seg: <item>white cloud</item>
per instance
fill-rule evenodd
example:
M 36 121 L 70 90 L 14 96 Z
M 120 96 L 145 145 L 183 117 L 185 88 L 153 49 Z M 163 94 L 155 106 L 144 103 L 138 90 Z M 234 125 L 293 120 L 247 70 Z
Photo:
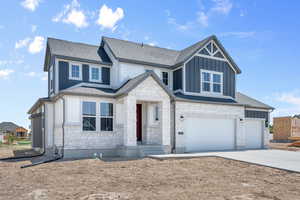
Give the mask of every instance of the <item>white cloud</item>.
M 24 74 L 27 76 L 32 77 L 36 77 L 37 75 L 37 73 L 35 72 L 29 72 Z
M 44 37 L 38 36 L 37 35 L 29 45 L 28 50 L 31 54 L 35 54 L 41 52 L 44 47 L 44 39 L 45 41 Z
M 0 60 L 0 66 L 9 65 L 18 65 L 24 63 L 24 60 L 20 59 L 16 59 L 18 60 Z
M 32 25 L 31 28 L 31 30 L 33 33 L 36 32 L 37 28 L 37 25 Z
M 48 74 L 46 73 L 39 73 L 32 71 L 33 72 L 24 73 L 25 76 L 32 78 L 39 78 L 44 81 L 47 80 L 48 80 Z
M 15 71 L 11 69 L 3 69 L 1 70 L 0 71 L 0 79 L 8 79 L 10 75 Z
M 30 40 L 29 36 L 28 38 L 26 38 L 22 40 L 17 41 L 15 44 L 15 48 L 17 49 L 25 47 L 29 44 Z
M 212 6 L 212 11 L 215 11 L 219 13 L 227 15 L 231 10 L 233 6 L 233 5 L 230 0 L 212 0 L 215 4 L 213 8 Z
M 221 33 L 220 36 L 223 37 L 231 37 L 246 38 L 252 37 L 257 33 L 253 31 L 251 32 L 229 32 Z
M 25 8 L 31 11 L 35 11 L 35 10 L 38 6 L 41 1 L 42 0 L 25 0 L 21 2 L 21 5 Z
M 208 17 L 206 13 L 205 15 L 205 13 L 201 11 L 202 12 L 198 12 L 197 14 L 198 16 L 197 20 L 202 26 L 207 27 L 208 25 Z
M 166 12 L 167 18 L 167 23 L 175 26 L 176 29 L 180 31 L 186 31 L 193 27 L 193 23 L 192 22 L 188 22 L 184 24 L 181 24 L 177 22 L 175 18 L 171 16 L 171 12 L 168 10 L 164 11 Z
M 111 29 L 113 31 L 117 28 L 116 23 L 117 25 L 117 22 L 124 18 L 124 12 L 122 8 L 117 8 L 114 12 L 112 9 L 108 7 L 104 4 L 100 9 L 99 12 L 99 16 L 97 22 L 97 24 L 101 26 L 103 28 Z
M 79 11 L 75 9 L 74 9 L 70 11 L 65 19 L 63 19 L 63 22 L 69 24 L 73 24 L 77 27 L 79 28 L 83 28 L 88 26 L 88 22 L 87 24 L 85 13 L 84 15 L 83 11 Z
M 78 1 L 77 0 L 73 0 L 70 4 L 65 5 L 63 11 L 62 11 L 55 16 L 52 20 L 54 22 L 62 22 L 68 24 L 72 24 L 76 26 L 78 28 L 83 28 L 88 26 L 87 18 L 85 13 L 84 11 L 80 9 L 80 5 Z

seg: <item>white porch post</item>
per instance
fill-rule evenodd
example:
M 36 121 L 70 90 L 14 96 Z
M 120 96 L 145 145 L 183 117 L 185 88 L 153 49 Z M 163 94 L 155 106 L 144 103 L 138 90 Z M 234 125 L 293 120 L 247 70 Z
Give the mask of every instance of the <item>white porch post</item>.
M 136 132 L 136 100 L 134 97 L 127 95 L 129 96 L 124 97 L 124 139 L 123 137 L 124 142 L 124 146 L 135 146 L 137 145 Z
M 170 122 L 171 124 L 170 117 L 170 111 L 171 107 L 170 102 L 169 100 L 165 100 L 161 102 L 161 107 L 160 105 L 161 113 L 161 126 L 162 132 L 161 130 L 162 140 L 162 145 L 171 145 L 171 129 Z

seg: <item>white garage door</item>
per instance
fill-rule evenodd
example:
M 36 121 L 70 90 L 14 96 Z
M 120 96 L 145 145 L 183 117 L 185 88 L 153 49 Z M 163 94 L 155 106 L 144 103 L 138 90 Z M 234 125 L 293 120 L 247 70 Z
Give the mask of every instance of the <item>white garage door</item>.
M 226 119 L 216 118 L 212 119 L 204 118 L 187 118 L 184 122 L 184 127 L 186 150 L 188 152 L 206 151 L 227 150 L 233 150 L 235 146 L 235 119 Z
M 263 120 L 247 119 L 245 121 L 245 126 L 246 144 L 246 148 L 249 149 L 255 149 L 262 148 L 263 134 L 263 128 L 264 122 Z

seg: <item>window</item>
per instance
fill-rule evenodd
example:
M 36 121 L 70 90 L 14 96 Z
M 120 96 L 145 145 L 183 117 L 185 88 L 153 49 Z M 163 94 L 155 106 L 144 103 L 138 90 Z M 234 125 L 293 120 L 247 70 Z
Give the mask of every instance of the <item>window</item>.
M 100 103 L 100 117 L 101 131 L 113 131 L 113 104 L 111 103 Z
M 90 81 L 98 82 L 102 82 L 102 68 L 100 67 L 90 67 Z
M 167 72 L 162 72 L 162 80 L 165 85 L 168 86 L 169 78 L 169 73 Z
M 53 91 L 54 88 L 53 85 L 54 87 L 53 82 L 53 66 L 51 66 L 49 70 L 50 82 L 50 91 Z
M 211 93 L 221 94 L 222 92 L 222 86 L 223 74 L 218 72 L 204 71 L 203 69 L 201 72 L 201 84 L 202 92 Z
M 78 64 L 70 64 L 69 71 L 69 78 L 72 79 L 76 80 L 80 80 L 82 79 L 81 66 Z
M 83 122 L 83 131 L 96 131 L 96 103 L 94 102 L 83 102 L 82 106 Z
M 154 113 L 154 117 L 155 121 L 159 121 L 159 107 L 157 104 L 155 107 Z

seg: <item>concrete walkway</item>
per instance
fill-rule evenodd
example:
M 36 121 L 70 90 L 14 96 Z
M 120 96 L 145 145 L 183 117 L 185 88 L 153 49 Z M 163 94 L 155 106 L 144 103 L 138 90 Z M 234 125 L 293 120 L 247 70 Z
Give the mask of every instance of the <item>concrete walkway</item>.
M 300 152 L 296 152 L 280 150 L 247 150 L 243 151 L 239 151 L 217 152 L 195 153 L 179 154 L 155 155 L 149 156 L 149 157 L 157 159 L 162 159 L 190 158 L 209 157 L 213 156 L 240 161 L 274 168 L 279 169 L 300 173 Z

